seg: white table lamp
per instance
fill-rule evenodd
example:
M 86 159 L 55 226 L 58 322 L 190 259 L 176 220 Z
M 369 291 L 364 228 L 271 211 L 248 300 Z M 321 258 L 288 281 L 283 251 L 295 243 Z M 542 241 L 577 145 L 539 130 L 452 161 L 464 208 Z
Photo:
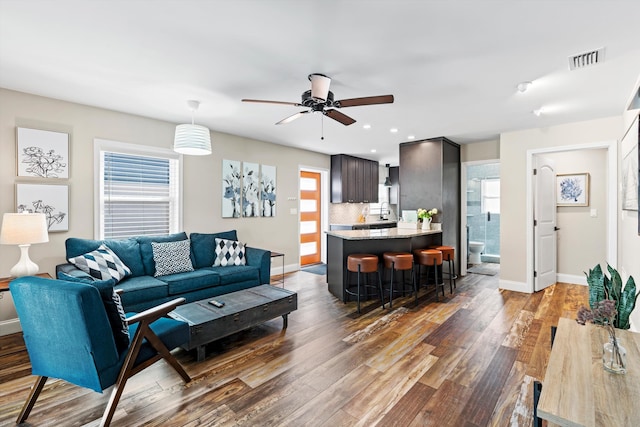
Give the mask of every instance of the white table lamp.
M 46 217 L 44 213 L 5 213 L 3 217 L 2 226 L 0 233 L 0 244 L 11 245 L 18 245 L 21 250 L 21 256 L 19 261 L 10 271 L 11 276 L 18 277 L 37 274 L 39 268 L 34 262 L 30 260 L 28 252 L 31 244 L 48 242 L 48 231 Z

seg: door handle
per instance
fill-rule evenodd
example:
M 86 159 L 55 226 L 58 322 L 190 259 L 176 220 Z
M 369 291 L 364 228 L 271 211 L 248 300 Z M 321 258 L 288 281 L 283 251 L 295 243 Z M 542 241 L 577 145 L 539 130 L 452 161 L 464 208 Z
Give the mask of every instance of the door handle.
M 560 228 L 556 226 L 554 226 L 554 231 L 556 231 L 560 230 Z
M 487 220 L 488 222 L 491 221 L 491 216 L 490 211 L 487 211 Z

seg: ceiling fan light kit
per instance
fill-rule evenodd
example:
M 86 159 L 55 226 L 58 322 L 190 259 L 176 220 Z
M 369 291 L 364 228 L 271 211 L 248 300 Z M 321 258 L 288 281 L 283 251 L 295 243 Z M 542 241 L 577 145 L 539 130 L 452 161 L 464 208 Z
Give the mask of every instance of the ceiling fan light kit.
M 276 123 L 277 125 L 289 123 L 306 114 L 313 112 L 321 112 L 323 115 L 339 122 L 346 126 L 353 124 L 357 121 L 336 109 L 348 107 L 392 103 L 394 102 L 394 95 L 388 95 L 354 98 L 339 100 L 334 100 L 334 94 L 329 89 L 331 80 L 328 76 L 318 73 L 312 73 L 308 77 L 311 83 L 311 89 L 302 93 L 300 103 L 267 100 L 249 99 L 242 99 L 243 102 L 263 103 L 289 105 L 308 108 L 308 110 L 301 111 L 288 117 Z
M 324 75 L 320 74 L 310 74 L 308 77 L 311 82 L 311 96 L 315 101 L 320 102 L 325 102 L 329 93 L 329 87 L 331 82 L 330 78 Z
M 206 127 L 194 124 L 194 115 L 199 106 L 199 101 L 188 101 L 187 103 L 192 112 L 192 120 L 191 124 L 182 124 L 176 126 L 173 151 L 186 155 L 208 155 L 212 152 L 210 136 L 210 131 Z

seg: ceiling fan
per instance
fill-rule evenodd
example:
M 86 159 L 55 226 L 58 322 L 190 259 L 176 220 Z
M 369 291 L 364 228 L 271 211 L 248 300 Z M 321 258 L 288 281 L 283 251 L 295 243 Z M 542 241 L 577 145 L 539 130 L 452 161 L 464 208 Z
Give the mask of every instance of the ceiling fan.
M 309 109 L 294 114 L 276 123 L 277 125 L 288 123 L 308 113 L 318 112 L 339 122 L 346 126 L 353 124 L 356 120 L 337 110 L 341 108 L 357 106 L 394 103 L 394 95 L 386 95 L 334 100 L 334 94 L 329 89 L 331 78 L 322 74 L 314 73 L 307 76 L 311 82 L 311 90 L 303 91 L 300 103 L 294 102 L 275 101 L 251 99 L 242 99 L 243 102 L 248 102 L 291 105 L 299 107 L 305 107 Z

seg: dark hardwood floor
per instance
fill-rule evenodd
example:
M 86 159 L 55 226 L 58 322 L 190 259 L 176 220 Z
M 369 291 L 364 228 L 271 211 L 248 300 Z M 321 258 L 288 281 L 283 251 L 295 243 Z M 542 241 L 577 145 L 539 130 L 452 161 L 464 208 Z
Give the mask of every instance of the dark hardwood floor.
M 375 301 L 365 306 L 360 316 L 355 313 L 355 303 L 343 304 L 328 293 L 324 276 L 301 272 L 286 275 L 285 287 L 298 292 L 299 309 L 289 316 L 289 328 L 282 332 L 282 319 L 277 319 L 209 345 L 206 361 L 197 363 L 193 354 L 180 350 L 174 351 L 193 380 L 187 385 L 162 361 L 128 381 L 113 421 L 113 426 L 431 426 L 530 426 L 532 421 L 532 380 L 543 379 L 550 351 L 550 326 L 556 325 L 559 317 L 574 318 L 579 306 L 588 303 L 586 286 L 558 284 L 533 295 L 498 290 L 498 276 L 471 274 L 458 280 L 457 291 L 436 303 L 432 290 L 422 289 L 417 307 L 412 298 L 394 299 L 394 308 L 382 310 Z M 31 426 L 96 426 L 109 396 L 50 379 L 28 420 Z M 34 381 L 20 333 L 0 338 L 0 426 L 12 425 Z

